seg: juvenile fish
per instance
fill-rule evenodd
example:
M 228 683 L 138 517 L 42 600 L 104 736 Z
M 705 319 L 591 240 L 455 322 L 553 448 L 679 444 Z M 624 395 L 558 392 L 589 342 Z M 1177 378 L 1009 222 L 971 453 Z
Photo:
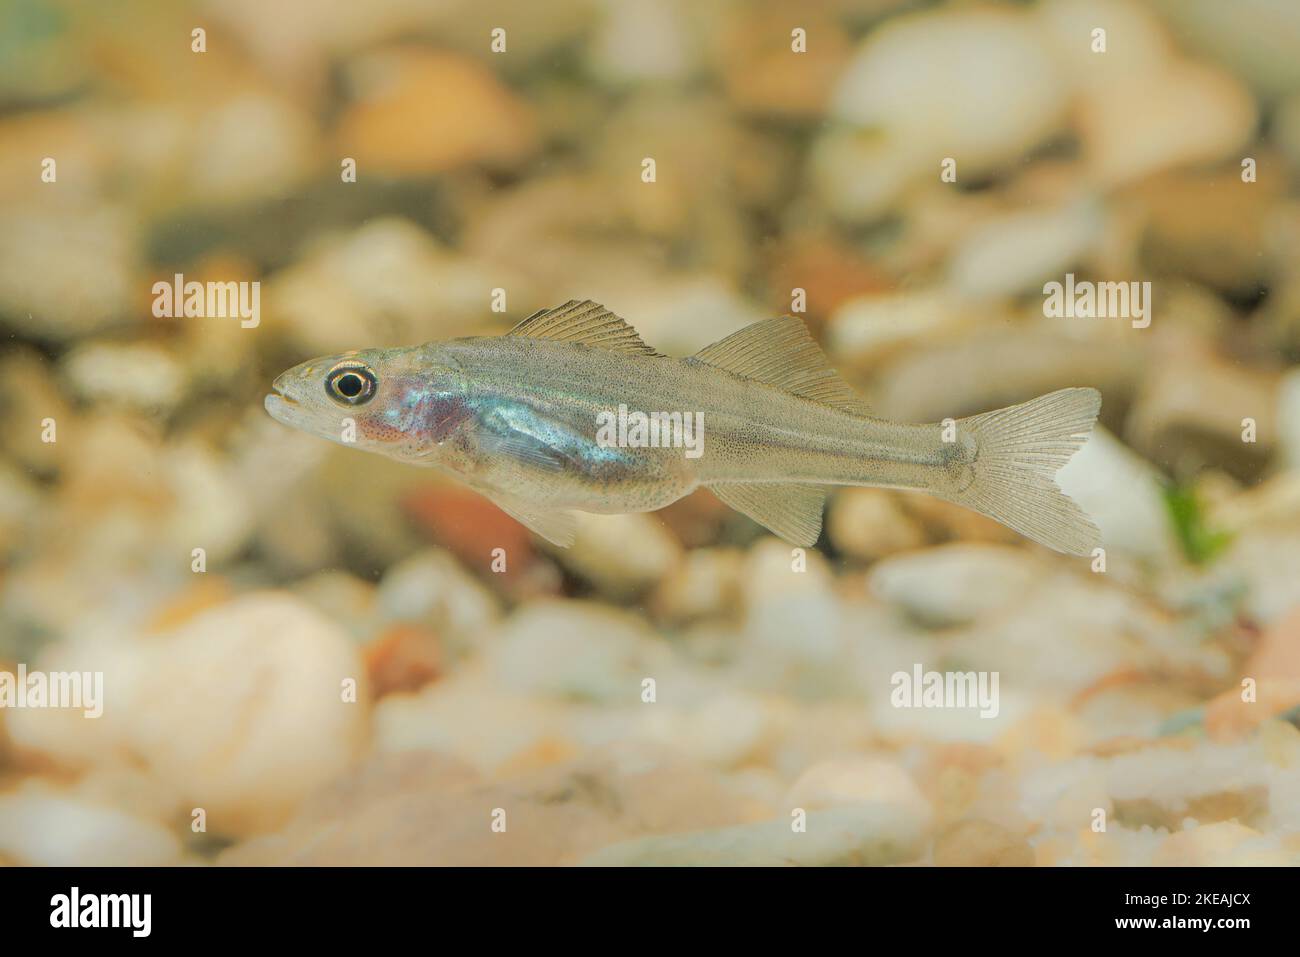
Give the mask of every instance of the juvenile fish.
M 877 486 L 922 491 L 992 517 L 1031 539 L 1068 554 L 1088 554 L 1099 542 L 1096 526 L 1054 483 L 1055 473 L 1085 441 L 1099 413 L 1100 393 L 1088 387 L 1059 390 L 1019 405 L 942 423 L 910 424 L 874 418 L 826 359 L 799 319 L 784 317 L 752 324 L 687 358 L 668 358 L 645 344 L 631 326 L 593 301 L 571 301 L 526 318 L 504 336 L 465 338 L 410 347 L 365 350 L 306 361 L 278 376 L 264 406 L 281 423 L 331 440 L 451 474 L 486 496 L 533 531 L 561 547 L 573 543 L 576 523 L 572 512 L 622 513 L 658 510 L 704 485 L 727 504 L 794 544 L 810 547 L 820 535 L 826 485 Z M 643 422 L 658 422 L 653 436 Z

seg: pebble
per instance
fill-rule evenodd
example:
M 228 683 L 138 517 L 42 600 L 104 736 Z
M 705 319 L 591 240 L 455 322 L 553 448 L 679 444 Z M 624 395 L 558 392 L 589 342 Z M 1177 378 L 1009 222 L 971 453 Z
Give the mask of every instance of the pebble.
M 1249 743 L 1221 743 L 1203 740 L 1186 742 L 1181 746 L 1150 748 L 1113 757 L 1106 762 L 1107 789 L 1115 804 L 1115 815 L 1137 827 L 1146 824 L 1173 828 L 1189 816 L 1206 822 L 1235 818 L 1250 824 L 1263 815 L 1269 804 L 1269 767 Z
M 969 325 L 967 304 L 960 303 L 950 291 L 939 287 L 882 294 L 869 294 L 847 298 L 833 311 L 827 322 L 826 346 L 829 353 L 850 363 L 867 365 L 886 360 L 908 348 L 918 347 L 959 333 Z
M 391 693 L 415 691 L 438 678 L 444 671 L 444 655 L 437 635 L 427 628 L 406 624 L 397 624 L 386 629 L 366 649 L 365 657 L 370 689 L 377 700 Z
M 96 342 L 77 347 L 62 362 L 62 372 L 72 392 L 83 401 L 110 404 L 119 403 L 160 414 L 171 412 L 183 396 L 186 386 L 184 369 L 168 350 L 148 342 L 121 344 Z
M 966 624 L 1009 607 L 1023 599 L 1043 574 L 1038 561 L 1023 550 L 990 545 L 955 544 L 942 546 L 911 555 L 894 556 L 878 563 L 869 573 L 868 581 L 874 593 L 927 627 L 942 628 Z
M 1101 808 L 1109 817 L 1114 811 L 1108 791 L 1102 762 L 1091 757 L 1062 755 L 1063 760 L 1030 765 L 1024 769 L 1019 783 L 1020 805 L 1028 820 L 1041 822 L 1041 828 L 1071 832 L 1092 823 L 1094 809 Z M 1082 730 L 1076 723 L 1073 729 L 1064 730 L 1066 735 Z M 1150 745 L 1148 741 L 1134 743 L 1135 749 Z
M 1098 833 L 1088 830 L 1080 831 L 1070 842 L 1070 855 L 1063 860 L 1058 858 L 1053 862 L 1058 865 L 1101 867 L 1149 866 L 1165 837 L 1163 833 L 1149 827 L 1130 829 L 1111 824 L 1106 832 Z M 1037 849 L 1045 863 L 1054 861 L 1051 849 L 1039 842 Z
M 701 488 L 669 505 L 655 513 L 687 550 L 687 554 L 716 544 L 725 538 L 726 530 L 740 520 L 735 512 L 709 491 Z
M 1278 406 L 1276 415 L 1278 424 L 1280 454 L 1289 469 L 1294 472 L 1300 472 L 1300 369 L 1292 369 L 1283 376 L 1278 389 Z
M 971 510 L 927 495 L 903 495 L 902 500 L 908 514 L 924 529 L 929 540 L 966 542 L 971 543 L 991 543 L 1021 546 L 1025 540 L 1017 533 L 993 519 Z
M 844 615 L 833 589 L 833 580 L 826 558 L 816 550 L 795 549 L 776 538 L 766 537 L 750 548 L 745 573 L 745 638 L 749 644 L 747 665 L 754 680 L 765 686 L 784 689 L 787 693 L 818 694 L 845 680 L 841 659 L 849 640 L 842 630 Z
M 1294 861 L 1280 849 L 1265 846 L 1258 831 L 1235 822 L 1224 821 L 1197 826 L 1169 835 L 1155 853 L 1151 864 L 1163 867 L 1247 866 L 1294 866 Z
M 898 496 L 892 491 L 880 489 L 851 488 L 838 490 L 832 498 L 826 521 L 828 535 L 833 546 L 851 558 L 869 562 L 897 553 L 921 548 L 927 541 L 923 528 L 908 514 Z
M 515 692 L 505 693 L 493 683 L 482 667 L 462 666 L 441 680 L 426 685 L 416 694 L 394 693 L 378 700 L 372 713 L 376 753 L 434 752 L 452 757 L 488 776 L 549 744 L 564 743 L 568 734 L 564 703 Z
M 506 168 L 516 165 L 534 150 L 537 138 L 536 122 L 528 106 L 517 98 L 478 58 L 411 47 L 382 50 L 349 62 L 346 79 L 354 98 L 338 121 L 334 141 L 339 155 L 354 157 L 360 170 L 387 175 L 428 175 L 480 163 Z
M 160 531 L 174 553 L 188 556 L 194 547 L 204 547 L 209 562 L 218 563 L 228 560 L 244 548 L 255 532 L 255 515 L 239 474 L 225 457 L 202 441 L 193 439 L 174 442 L 161 454 L 161 473 L 172 499 Z
M 422 625 L 441 635 L 452 654 L 462 654 L 480 647 L 499 619 L 501 612 L 499 602 L 487 588 L 450 555 L 440 550 L 428 549 L 416 553 L 391 566 L 381 580 L 375 595 L 375 610 L 380 620 L 396 623 L 408 622 Z
M 519 289 L 518 271 L 457 256 L 418 225 L 399 217 L 381 217 L 368 221 L 351 232 L 326 234 L 296 262 L 272 274 L 263 287 L 263 308 L 305 353 L 313 355 L 336 353 L 372 344 L 411 344 L 463 334 L 489 324 L 490 291 L 494 288 Z
M 721 43 L 720 58 L 728 96 L 744 112 L 764 116 L 820 120 L 851 52 L 850 41 L 844 28 L 832 11 L 809 8 L 801 11 L 800 24 L 808 37 L 815 37 L 816 57 L 792 55 L 792 37 L 787 18 L 779 7 L 737 8 L 718 32 Z
M 1215 296 L 1208 309 L 1187 293 L 1214 291 L 1250 300 L 1264 284 L 1279 283 L 1280 298 L 1272 308 L 1285 310 L 1288 286 L 1283 263 L 1294 257 L 1295 240 L 1294 225 L 1290 223 L 1280 178 L 1263 175 L 1251 184 L 1242 183 L 1239 159 L 1211 170 L 1187 169 L 1150 177 L 1143 189 L 1144 220 L 1143 267 L 1155 273 L 1185 278 L 1195 283 L 1175 292 L 1171 282 L 1153 282 L 1154 323 L 1166 316 L 1166 327 L 1175 323 L 1181 329 L 1229 335 L 1236 315 L 1232 312 L 1210 328 L 1197 314 L 1213 310 L 1223 314 L 1223 300 Z M 1210 341 L 1187 336 L 1181 344 L 1211 355 Z M 1193 354 L 1177 358 L 1188 365 L 1205 362 L 1207 356 Z M 1256 158 L 1268 165 L 1274 161 L 1263 156 Z
M 1251 372 L 1222 360 L 1196 356 L 1176 356 L 1158 365 L 1146 379 L 1127 421 L 1125 439 L 1155 464 L 1177 469 L 1184 461 L 1211 461 L 1218 469 L 1248 481 L 1261 475 L 1277 441 L 1273 412 L 1277 407 L 1277 378 L 1260 372 Z M 1243 421 L 1246 417 L 1256 420 L 1255 442 L 1243 442 Z
M 582 860 L 584 866 L 877 866 L 906 863 L 921 854 L 926 822 L 914 813 L 893 804 L 865 803 L 806 813 L 806 831 L 795 831 L 793 818 L 780 818 L 770 821 L 718 829 L 642 838 L 608 846 Z
M 190 195 L 196 203 L 218 208 L 275 200 L 300 187 L 317 163 L 321 151 L 312 118 L 289 101 L 265 94 L 242 93 L 223 100 L 189 118 L 190 137 L 186 145 L 189 155 L 176 162 L 188 172 Z
M 902 421 L 927 422 L 1005 407 L 1060 388 L 1089 383 L 1105 396 L 1130 394 L 1146 368 L 1139 352 L 1117 349 L 1114 340 L 1069 335 L 1044 323 L 1040 307 L 1032 325 L 1011 325 L 1005 312 L 993 312 L 976 332 L 938 338 L 924 351 L 909 351 L 881 368 L 875 375 L 872 395 L 875 414 Z M 943 390 L 934 389 L 935 381 L 946 384 Z
M 737 209 L 738 200 L 760 201 L 781 185 L 772 178 L 781 168 L 782 157 L 768 142 L 745 129 L 715 98 L 667 96 L 648 92 L 631 97 L 600 125 L 594 158 L 604 182 L 600 192 L 604 202 L 613 205 L 612 212 L 631 229 L 633 235 L 678 242 L 690 253 L 681 257 L 723 273 L 729 282 L 750 256 L 746 226 Z M 638 175 L 647 156 L 655 160 L 655 180 L 651 186 Z M 653 143 L 653 152 L 642 145 Z
M 12 325 L 34 340 L 64 342 L 123 323 L 134 311 L 141 282 L 137 257 L 139 242 L 138 227 L 130 215 L 118 209 L 64 210 L 18 206 L 0 211 L 0 310 Z
M 42 442 L 43 423 L 46 418 L 55 420 L 56 437 L 70 438 L 75 435 L 81 418 L 55 376 L 53 364 L 33 350 L 13 348 L 0 358 L 0 446 L 15 464 L 40 475 L 53 475 L 62 464 L 64 454 L 73 442 Z
M 548 550 L 558 563 L 571 573 L 589 582 L 602 594 L 617 600 L 626 600 L 651 588 L 679 564 L 682 550 L 676 539 L 653 513 L 633 513 L 617 515 L 601 515 L 576 511 L 577 533 L 573 546 L 563 550 L 539 539 L 539 546 Z
M 99 765 L 123 761 L 129 717 L 128 709 L 119 704 L 130 699 L 141 665 L 136 643 L 125 636 L 121 626 L 101 622 L 76 629 L 73 637 L 45 645 L 27 664 L 30 671 L 102 672 L 100 717 L 92 719 L 85 716 L 85 709 L 53 709 L 18 708 L 8 711 L 6 730 L 15 753 L 35 761 L 45 760 L 61 768 L 82 770 Z
M 933 851 L 933 863 L 940 867 L 1029 867 L 1035 864 L 1034 852 L 1025 838 L 995 823 L 977 819 L 969 819 L 954 823 L 936 836 Z
M 669 275 L 622 291 L 617 298 L 635 303 L 635 310 L 624 313 L 633 322 L 645 341 L 666 354 L 683 356 L 690 355 L 746 326 L 770 317 L 741 294 L 727 277 L 708 273 Z
M 650 604 L 657 619 L 680 624 L 708 618 L 739 616 L 742 611 L 744 553 L 737 549 L 719 548 L 699 548 L 685 552 L 683 559 L 675 565 L 658 585 L 650 599 Z
M 1104 211 L 1096 200 L 1081 199 L 1055 208 L 1005 213 L 988 219 L 962 239 L 949 260 L 947 277 L 955 296 L 963 301 L 970 299 L 1009 297 L 1029 293 L 1040 294 L 1046 280 L 1057 279 L 1086 258 L 1101 240 L 1105 227 Z
M 1268 99 L 1300 88 L 1300 65 L 1292 54 L 1300 40 L 1300 11 L 1290 4 L 1276 4 L 1263 0 L 1231 12 L 1212 0 L 1154 0 L 1152 6 L 1170 22 L 1176 23 L 1180 40 L 1218 62 L 1226 64 L 1236 73 L 1246 78 L 1257 91 Z
M 934 796 L 935 818 L 940 825 L 968 815 L 979 792 L 985 776 L 1000 766 L 1001 758 L 993 749 L 967 741 L 962 741 L 940 746 L 932 750 L 928 761 L 922 768 L 922 780 L 927 791 Z
M 1300 767 L 1300 728 L 1289 720 L 1269 720 L 1260 724 L 1258 739 L 1260 750 L 1270 764 L 1280 768 L 1293 769 Z
M 16 710 L 9 730 L 19 748 L 45 753 L 67 764 L 110 764 L 131 753 L 182 806 L 205 808 L 210 832 L 235 836 L 269 828 L 283 820 L 304 797 L 348 766 L 366 739 L 365 672 L 355 645 L 340 628 L 297 599 L 281 592 L 249 594 L 201 613 L 169 633 L 141 641 L 102 636 L 56 650 L 44 667 L 52 669 L 104 670 L 103 717 L 91 721 L 77 712 Z M 343 681 L 356 679 L 358 703 L 343 702 Z
M 1112 84 L 1139 84 L 1148 75 L 1165 69 L 1173 57 L 1173 43 L 1162 20 L 1144 5 L 1126 0 L 1047 0 L 1035 9 L 1036 19 L 1058 65 L 1073 87 L 1087 88 Z M 1106 49 L 1104 53 L 1094 52 L 1092 32 L 1098 26 L 1106 29 Z
M 924 670 L 941 670 L 943 662 L 928 663 L 925 657 L 931 650 L 913 649 L 907 660 L 892 660 L 887 670 L 882 668 L 868 688 L 874 694 L 870 711 L 871 725 L 890 740 L 899 741 L 927 740 L 946 744 L 969 743 L 988 745 L 1004 740 L 1008 734 L 1008 728 L 1015 729 L 1032 710 L 1032 703 L 1024 696 L 1007 689 L 1007 682 L 1001 672 L 996 715 L 982 716 L 980 708 L 916 708 L 894 707 L 890 697 L 892 686 L 889 679 L 898 670 L 910 675 L 916 662 L 921 660 Z
M 823 206 L 837 218 L 848 223 L 867 222 L 878 219 L 893 210 L 917 175 L 918 162 L 901 143 L 886 132 L 874 130 L 831 129 L 814 142 L 809 159 L 810 186 Z
M 1300 94 L 1291 94 L 1277 109 L 1274 119 L 1273 139 L 1286 156 L 1290 168 L 1294 171 L 1300 171 Z
M 451 552 L 469 568 L 491 569 L 495 580 L 513 584 L 534 569 L 535 550 L 531 532 L 485 497 L 465 487 L 450 482 L 416 486 L 403 502 L 403 507 L 438 543 Z M 504 566 L 497 562 L 498 556 L 503 560 Z
M 662 678 L 672 655 L 641 620 L 627 612 L 591 602 L 571 600 L 538 602 L 519 610 L 503 624 L 486 656 L 488 671 L 503 689 L 562 700 L 636 704 L 639 700 L 643 678 Z
M 30 533 L 42 521 L 44 502 L 39 486 L 24 473 L 5 463 L 0 465 L 0 555 L 7 561 L 12 561 L 15 556 L 30 547 Z
M 93 803 L 33 779 L 26 782 L 15 790 L 0 794 L 0 857 L 7 857 L 22 865 L 42 867 L 136 867 L 169 866 L 183 863 L 180 840 L 161 824 L 141 818 L 115 808 Z
M 278 833 L 233 848 L 220 858 L 222 864 L 374 865 L 547 866 L 575 863 L 604 846 L 646 834 L 716 827 L 736 822 L 743 800 L 713 774 L 651 752 L 622 747 L 618 752 L 598 751 L 582 759 L 530 770 L 501 781 L 484 781 L 457 762 L 425 752 L 372 758 L 352 779 L 339 782 Z
M 1118 82 L 1084 89 L 1079 112 L 1079 129 L 1088 166 L 1098 182 L 1111 186 L 1132 181 L 1170 167 L 1215 163 L 1239 156 L 1257 124 L 1256 106 L 1246 86 L 1219 68 L 1179 59 L 1165 69 L 1144 73 L 1140 82 Z
M 885 298 L 895 289 L 895 283 L 885 266 L 872 255 L 835 233 L 809 230 L 788 233 L 780 243 L 767 250 L 771 285 L 776 290 L 802 289 L 806 291 L 805 311 L 799 316 L 832 356 L 836 351 L 830 337 L 835 331 L 827 326 L 827 321 L 844 307 L 858 300 L 868 303 Z M 892 322 L 893 309 L 879 309 L 876 316 L 877 323 L 890 323 L 885 336 L 902 334 L 907 329 L 907 322 Z M 870 340 L 874 330 L 865 322 L 852 325 L 852 333 Z M 785 302 L 779 302 L 780 309 L 786 309 Z
M 1241 682 L 1236 682 L 1212 699 L 1206 708 L 1204 722 L 1206 731 L 1212 739 L 1220 741 L 1240 739 L 1268 721 L 1300 705 L 1300 604 L 1294 604 L 1287 615 L 1274 621 L 1265 628 L 1250 656 L 1242 666 L 1241 678 L 1255 681 L 1253 700 L 1243 700 L 1245 693 Z
M 429 545 L 428 541 L 402 508 L 402 503 L 428 480 L 427 470 L 399 461 L 322 441 L 302 433 L 322 455 L 318 467 L 307 473 L 297 490 L 301 494 L 312 496 L 314 521 L 329 527 L 331 538 L 341 544 L 332 564 L 349 563 L 369 571 L 384 569 Z M 332 563 L 327 552 L 312 569 L 326 567 Z
M 196 618 L 150 648 L 128 702 L 129 742 L 158 774 L 195 805 L 208 809 L 208 827 L 217 833 L 238 835 L 266 829 L 282 821 L 304 797 L 349 766 L 366 741 L 365 672 L 354 644 L 341 628 L 298 600 L 282 592 L 249 593 Z M 355 703 L 344 699 L 344 682 L 356 682 Z
M 697 68 L 700 55 L 700 40 L 690 29 L 689 5 L 674 2 L 647 5 L 631 0 L 606 0 L 600 27 L 590 44 L 588 55 L 590 69 L 605 84 L 614 86 L 684 80 Z
M 334 569 L 317 572 L 299 580 L 292 587 L 293 594 L 309 604 L 336 624 L 344 628 L 356 642 L 363 643 L 373 637 L 376 629 L 376 586 L 347 572 Z
M 1243 673 L 1261 679 L 1300 680 L 1300 601 L 1297 602 L 1286 616 L 1274 621 L 1264 629 L 1251 654 L 1243 666 Z
M 641 726 L 642 733 L 651 741 L 670 747 L 704 765 L 728 768 L 761 759 L 760 749 L 770 736 L 770 723 L 760 702 L 751 696 L 736 692 L 728 692 L 693 709 L 676 709 L 669 707 L 654 707 L 646 710 Z
M 851 756 L 822 761 L 806 769 L 791 786 L 786 796 L 786 803 L 793 807 L 817 810 L 875 802 L 904 808 L 921 820 L 928 819 L 932 813 L 929 803 L 908 772 L 897 762 L 889 759 Z
M 1056 482 L 1091 518 L 1100 531 L 1102 544 L 1109 551 L 1125 552 L 1163 565 L 1175 561 L 1180 553 L 1161 487 L 1161 476 L 1147 461 L 1135 454 L 1101 425 L 1096 425 L 1088 440 L 1057 474 Z
M 1300 541 L 1295 532 L 1294 511 L 1275 525 L 1251 529 L 1237 536 L 1214 564 L 1213 574 L 1234 592 L 1244 592 L 1240 599 L 1243 610 L 1255 621 L 1268 625 L 1285 617 L 1300 603 L 1300 581 L 1293 572 L 1300 564 Z
M 934 12 L 895 18 L 871 33 L 842 76 L 830 113 L 836 120 L 859 127 L 882 129 L 918 168 L 917 174 L 938 178 L 939 162 L 945 157 L 957 158 L 959 175 L 979 175 L 1014 159 L 1061 129 L 1067 104 L 1067 87 L 1031 19 L 1017 12 L 990 8 Z

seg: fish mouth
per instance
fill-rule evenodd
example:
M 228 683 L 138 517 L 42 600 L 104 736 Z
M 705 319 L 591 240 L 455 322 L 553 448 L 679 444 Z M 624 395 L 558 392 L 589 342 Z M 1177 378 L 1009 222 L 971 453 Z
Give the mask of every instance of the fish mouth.
M 269 404 L 272 399 L 291 405 L 297 405 L 298 401 L 287 393 L 286 388 L 289 384 L 288 380 L 289 376 L 285 374 L 276 377 L 271 385 L 274 395 L 268 395 L 266 398 Z
M 287 395 L 282 386 L 273 383 L 272 388 L 274 394 L 270 394 L 265 397 L 268 403 L 273 400 L 290 405 L 298 405 L 298 401 Z
M 264 401 L 264 407 L 271 417 L 280 422 L 287 425 L 294 425 L 293 416 L 295 411 L 299 409 L 299 402 L 284 393 L 282 387 L 273 384 L 274 392 L 265 396 Z

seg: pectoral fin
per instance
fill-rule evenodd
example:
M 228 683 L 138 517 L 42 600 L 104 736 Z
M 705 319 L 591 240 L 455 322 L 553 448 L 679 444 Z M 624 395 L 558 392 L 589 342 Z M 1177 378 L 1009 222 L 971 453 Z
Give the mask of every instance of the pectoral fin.
M 802 547 L 811 547 L 817 541 L 821 530 L 825 493 L 821 487 L 792 484 L 755 484 L 725 483 L 708 486 L 715 495 L 731 508 L 741 512 L 786 540 Z
M 576 537 L 577 521 L 573 512 L 569 510 L 541 507 L 515 500 L 493 496 L 492 501 L 505 512 L 536 534 L 557 546 L 567 548 L 572 546 Z
M 545 441 L 529 433 L 507 428 L 494 429 L 483 428 L 476 435 L 476 440 L 484 455 L 535 467 L 547 472 L 561 472 L 570 464 L 563 453 Z

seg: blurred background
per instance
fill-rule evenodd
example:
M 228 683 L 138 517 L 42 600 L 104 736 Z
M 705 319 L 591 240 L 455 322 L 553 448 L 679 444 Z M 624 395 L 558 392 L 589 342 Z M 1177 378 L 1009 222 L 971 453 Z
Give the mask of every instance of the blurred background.
M 1296 864 L 1300 858 L 1300 6 L 1286 0 L 1015 3 L 823 2 L 272 0 L 173 3 L 4 0 L 0 24 L 0 669 L 103 672 L 103 711 L 0 708 L 0 864 L 304 863 Z M 982 517 L 926 497 L 865 488 L 835 491 L 819 545 L 803 557 L 703 491 L 655 514 L 584 518 L 575 548 L 553 550 L 479 497 L 434 475 L 293 432 L 268 419 L 261 400 L 279 371 L 321 353 L 504 331 L 522 317 L 573 297 L 602 301 L 662 352 L 684 356 L 752 321 L 798 313 L 879 415 L 916 422 L 983 411 L 1071 385 L 1103 391 L 1102 426 L 1061 479 L 1102 528 L 1105 555 L 1075 560 L 1040 548 Z M 997 672 L 999 711 L 894 707 L 891 675 L 914 670 Z M 1150 323 L 1044 315 L 1044 283 L 1150 282 Z M 260 320 L 155 316 L 153 284 L 185 280 L 260 283 Z

